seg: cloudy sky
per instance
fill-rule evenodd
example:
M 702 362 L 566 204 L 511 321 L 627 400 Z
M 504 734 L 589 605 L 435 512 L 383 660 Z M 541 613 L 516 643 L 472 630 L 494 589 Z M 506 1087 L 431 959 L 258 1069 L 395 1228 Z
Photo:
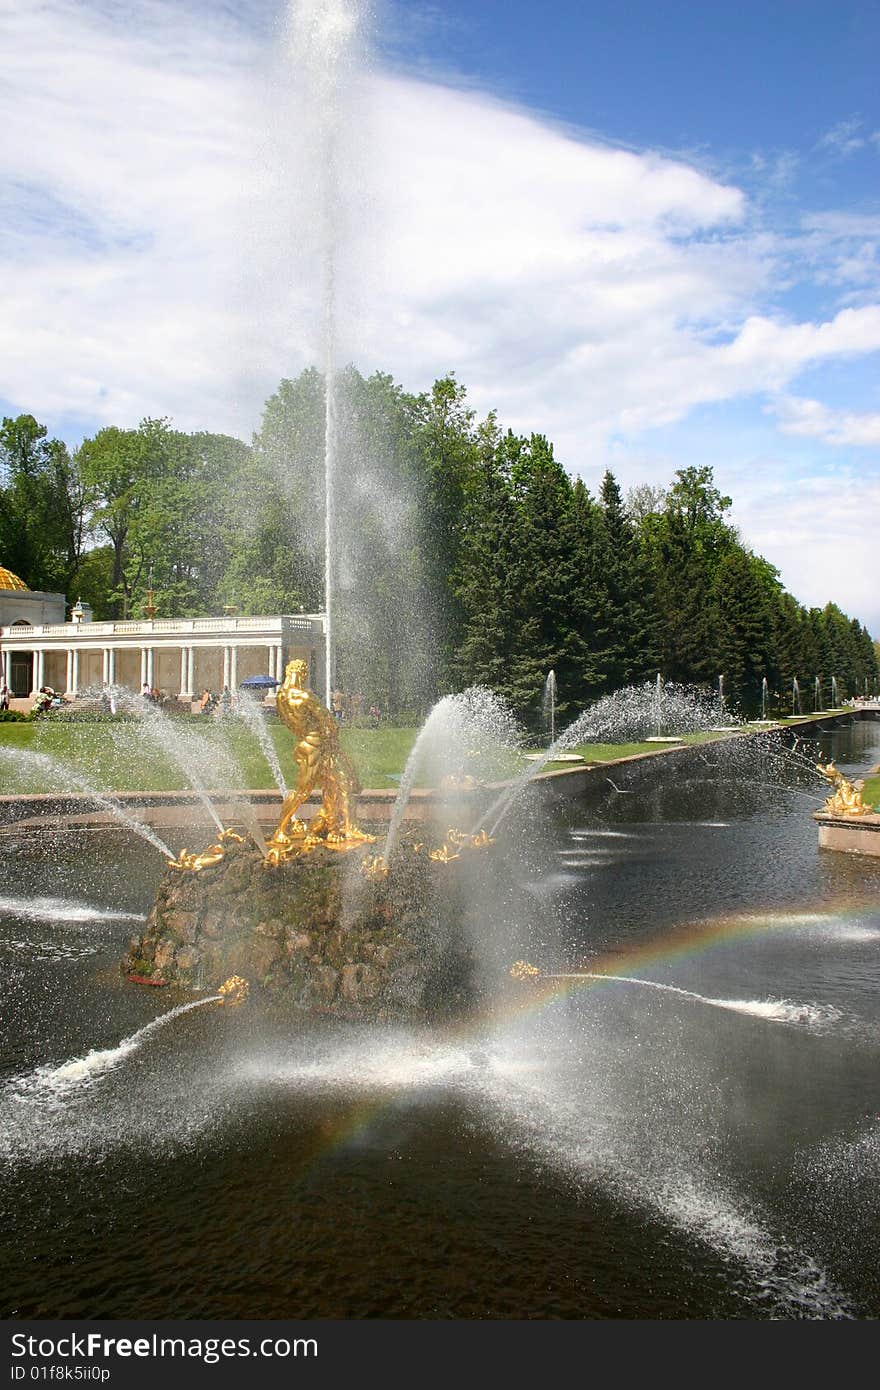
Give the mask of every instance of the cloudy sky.
M 834 600 L 880 635 L 880 183 L 880 5 L 868 0 L 739 0 L 735 6 L 691 0 L 555 0 L 544 8 L 514 0 L 391 0 L 363 18 L 369 62 L 351 64 L 342 100 L 324 112 L 321 62 L 310 66 L 277 0 L 0 0 L 2 160 L 0 410 L 33 413 L 72 445 L 104 424 L 135 425 L 146 415 L 170 417 L 179 428 L 224 430 L 248 439 L 277 380 L 320 358 L 322 254 L 329 224 L 338 243 L 339 350 L 365 371 L 383 369 L 414 391 L 454 369 L 481 415 L 495 407 L 504 426 L 547 433 L 564 465 L 594 488 L 608 465 L 622 484 L 667 483 L 679 466 L 711 463 L 745 540 L 779 567 L 785 586 L 807 605 Z M 327 222 L 320 194 L 328 130 L 337 149 L 338 193 Z M 301 0 L 300 7 L 344 7 L 355 0 Z

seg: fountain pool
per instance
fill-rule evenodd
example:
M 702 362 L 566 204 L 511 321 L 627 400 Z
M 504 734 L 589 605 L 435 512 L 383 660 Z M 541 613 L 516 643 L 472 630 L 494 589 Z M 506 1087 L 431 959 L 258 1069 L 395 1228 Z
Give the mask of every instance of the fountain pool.
M 818 851 L 801 781 L 792 764 L 791 790 L 695 756 L 670 776 L 667 757 L 619 768 L 561 807 L 540 811 L 534 790 L 515 804 L 498 845 L 517 908 L 484 927 L 502 960 L 529 959 L 544 972 L 535 984 L 507 982 L 490 1014 L 450 1028 L 366 1026 L 291 1014 L 275 999 L 227 1011 L 208 1002 L 145 1031 L 145 1026 L 189 999 L 125 984 L 118 967 L 137 917 L 147 912 L 163 864 L 151 846 L 117 832 L 1 836 L 0 958 L 4 966 L 5 1017 L 0 1095 L 0 1175 L 6 1235 L 1 1283 L 6 1317 L 229 1317 L 561 1318 L 876 1317 L 880 1311 L 876 1232 L 880 1167 L 876 1082 L 880 1040 L 880 864 Z M 879 761 L 880 725 L 864 722 L 824 738 L 815 748 L 856 773 Z

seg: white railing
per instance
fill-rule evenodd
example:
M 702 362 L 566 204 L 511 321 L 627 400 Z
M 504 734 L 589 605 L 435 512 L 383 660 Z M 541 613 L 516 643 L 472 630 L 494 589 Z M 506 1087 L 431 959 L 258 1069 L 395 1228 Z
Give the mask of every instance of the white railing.
M 284 632 L 320 633 L 323 628 L 323 614 L 309 615 L 279 615 L 263 617 L 246 617 L 232 616 L 217 618 L 171 619 L 52 624 L 33 626 L 0 626 L 0 640 L 25 647 L 31 647 L 35 640 L 62 637 L 68 643 L 91 639 L 121 637 L 148 637 L 152 635 L 169 635 L 183 637 L 196 634 L 226 634 L 232 637 L 237 633 L 264 632 L 280 635 Z

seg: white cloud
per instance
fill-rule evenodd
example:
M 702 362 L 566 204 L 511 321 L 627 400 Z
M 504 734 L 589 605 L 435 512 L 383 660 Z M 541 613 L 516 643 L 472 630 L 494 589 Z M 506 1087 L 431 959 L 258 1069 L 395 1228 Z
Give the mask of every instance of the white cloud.
M 790 390 L 804 371 L 880 350 L 876 218 L 842 212 L 812 217 L 794 238 L 762 230 L 744 192 L 680 160 L 605 146 L 482 93 L 385 73 L 349 85 L 339 131 L 339 180 L 331 220 L 338 241 L 336 295 L 346 307 L 338 348 L 366 369 L 386 369 L 413 390 L 454 368 L 481 412 L 497 406 L 504 425 L 547 432 L 570 470 L 603 467 L 623 439 L 631 449 L 652 429 L 685 420 L 700 405 L 748 400 L 776 403 L 780 430 L 837 445 L 873 442 L 873 415 L 835 412 Z M 132 425 L 144 414 L 168 414 L 180 427 L 224 429 L 248 436 L 277 380 L 317 358 L 323 311 L 322 247 L 328 231 L 320 196 L 328 146 L 322 146 L 321 106 L 280 70 L 270 41 L 239 23 L 229 8 L 194 10 L 149 0 L 114 7 L 82 0 L 22 0 L 2 15 L 5 88 L 0 93 L 0 185 L 8 190 L 1 220 L 0 395 L 58 428 L 67 420 Z M 775 303 L 779 285 L 799 279 L 834 286 L 835 306 L 824 317 L 782 317 Z M 824 138 L 828 150 L 862 137 L 841 127 Z
M 880 634 L 880 608 L 877 584 L 878 564 L 875 525 L 880 512 L 880 476 L 875 472 L 845 469 L 824 477 L 805 471 L 783 479 L 770 460 L 755 466 L 750 490 L 735 505 L 735 519 L 757 553 L 767 556 L 781 571 L 785 585 L 803 605 L 822 607 L 832 600 L 867 626 L 875 636 Z
M 816 149 L 829 151 L 841 157 L 846 157 L 864 147 L 867 143 L 866 138 L 861 132 L 864 125 L 863 121 L 857 117 L 839 122 L 822 136 L 817 143 Z
M 783 432 L 787 434 L 816 438 L 833 445 L 849 445 L 875 447 L 880 446 L 880 413 L 860 413 L 830 408 L 818 401 L 806 398 L 784 397 L 773 406 L 774 413 L 779 417 Z

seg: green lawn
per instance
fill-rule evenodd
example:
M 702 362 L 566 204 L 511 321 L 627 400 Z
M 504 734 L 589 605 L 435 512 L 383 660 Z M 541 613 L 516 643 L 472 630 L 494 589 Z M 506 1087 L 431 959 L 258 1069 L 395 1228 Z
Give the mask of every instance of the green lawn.
M 149 721 L 84 722 L 44 720 L 26 724 L 0 722 L 0 795 L 76 790 L 74 778 L 79 777 L 96 790 L 123 791 L 186 790 L 198 782 L 210 789 L 232 786 L 255 790 L 275 788 L 276 781 L 254 735 L 235 719 L 221 722 L 196 716 L 176 718 L 154 728 Z M 364 788 L 396 788 L 418 731 L 412 728 L 343 728 L 343 742 L 354 762 Z M 640 753 L 656 752 L 664 746 L 644 742 L 620 744 L 584 744 L 575 750 L 588 762 L 603 762 Z M 288 785 L 294 779 L 293 738 L 276 718 L 265 723 Z M 516 775 L 527 765 L 520 755 L 512 754 L 490 769 L 482 769 L 483 780 L 502 780 Z M 705 741 L 718 735 L 686 735 L 685 743 Z M 426 785 L 425 779 L 417 779 L 416 785 Z
M 123 721 L 104 723 L 39 721 L 32 724 L 0 724 L 0 795 L 74 790 L 71 772 L 99 790 L 145 791 L 186 790 L 196 779 L 208 789 L 234 785 L 249 789 L 275 788 L 276 781 L 254 735 L 234 719 L 222 723 L 197 717 L 175 719 L 152 736 L 149 722 Z M 415 729 L 344 729 L 343 740 L 353 758 L 365 787 L 394 787 L 417 734 Z M 265 725 L 288 784 L 295 776 L 292 735 L 275 719 Z M 163 749 L 162 736 L 171 741 Z
M 863 800 L 868 804 L 873 806 L 876 810 L 880 810 L 880 773 L 865 779 L 862 795 Z

